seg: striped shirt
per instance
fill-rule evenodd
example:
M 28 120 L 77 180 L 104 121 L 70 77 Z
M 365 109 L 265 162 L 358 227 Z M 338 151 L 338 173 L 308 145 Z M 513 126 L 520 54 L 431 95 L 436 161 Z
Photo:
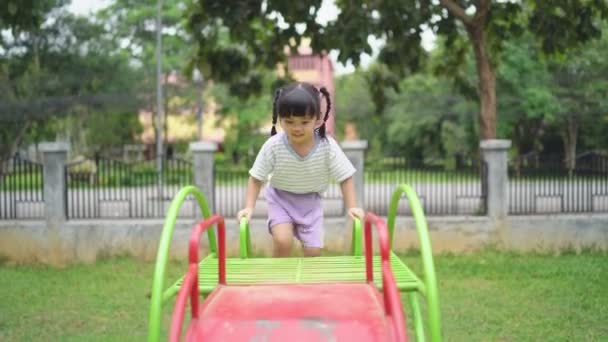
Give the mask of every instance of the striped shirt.
M 274 188 L 298 194 L 315 192 L 321 193 L 327 190 L 330 181 L 334 180 L 340 183 L 352 176 L 356 171 L 354 167 L 335 140 L 329 136 L 325 139 L 316 136 L 314 146 L 306 157 L 299 156 L 290 145 L 284 132 L 280 132 L 267 140 L 258 154 L 249 174 L 260 181 L 267 182 Z

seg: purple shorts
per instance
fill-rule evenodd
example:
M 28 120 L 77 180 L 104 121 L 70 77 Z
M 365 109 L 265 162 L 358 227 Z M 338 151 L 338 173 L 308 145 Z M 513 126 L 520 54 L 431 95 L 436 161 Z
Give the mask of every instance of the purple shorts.
M 320 194 L 316 193 L 297 194 L 277 189 L 267 186 L 265 190 L 265 196 L 268 206 L 268 225 L 270 233 L 272 233 L 272 227 L 278 224 L 285 223 L 292 223 L 294 226 L 294 234 L 300 241 L 304 247 L 323 247 L 323 212 Z

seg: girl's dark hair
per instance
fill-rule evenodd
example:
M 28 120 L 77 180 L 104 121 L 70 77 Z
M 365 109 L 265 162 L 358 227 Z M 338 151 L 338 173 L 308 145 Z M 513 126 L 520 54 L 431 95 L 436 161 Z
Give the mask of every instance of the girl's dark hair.
M 283 118 L 294 116 L 311 116 L 318 120 L 321 116 L 321 95 L 325 97 L 326 101 L 326 110 L 323 119 L 323 124 L 316 130 L 321 138 L 326 137 L 326 121 L 328 120 L 331 107 L 331 102 L 329 93 L 325 87 L 318 89 L 309 83 L 301 82 L 299 83 L 291 84 L 276 90 L 273 103 L 273 115 L 271 135 L 276 135 L 276 125 L 278 117 Z

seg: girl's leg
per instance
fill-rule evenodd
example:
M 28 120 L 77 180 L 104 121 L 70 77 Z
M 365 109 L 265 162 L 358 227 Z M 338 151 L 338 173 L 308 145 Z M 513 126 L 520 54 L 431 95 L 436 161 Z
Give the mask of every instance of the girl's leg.
M 317 247 L 303 247 L 303 253 L 305 257 L 316 257 L 321 255 L 321 248 Z
M 274 257 L 286 257 L 290 256 L 292 248 L 294 235 L 294 227 L 292 223 L 281 223 L 271 227 L 271 230 L 273 238 L 273 253 Z

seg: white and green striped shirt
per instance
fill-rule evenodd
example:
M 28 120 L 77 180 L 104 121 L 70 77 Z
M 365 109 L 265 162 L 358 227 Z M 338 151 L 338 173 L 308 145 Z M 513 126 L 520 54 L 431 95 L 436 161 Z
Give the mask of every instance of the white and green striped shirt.
M 315 145 L 306 157 L 301 157 L 291 147 L 284 132 L 280 132 L 267 140 L 262 147 L 249 173 L 253 177 L 264 182 L 269 181 L 270 185 L 274 188 L 298 194 L 316 192 L 321 193 L 327 189 L 330 181 L 334 180 L 340 183 L 352 176 L 356 171 L 354 167 L 335 140 L 329 136 L 325 139 L 316 136 Z

